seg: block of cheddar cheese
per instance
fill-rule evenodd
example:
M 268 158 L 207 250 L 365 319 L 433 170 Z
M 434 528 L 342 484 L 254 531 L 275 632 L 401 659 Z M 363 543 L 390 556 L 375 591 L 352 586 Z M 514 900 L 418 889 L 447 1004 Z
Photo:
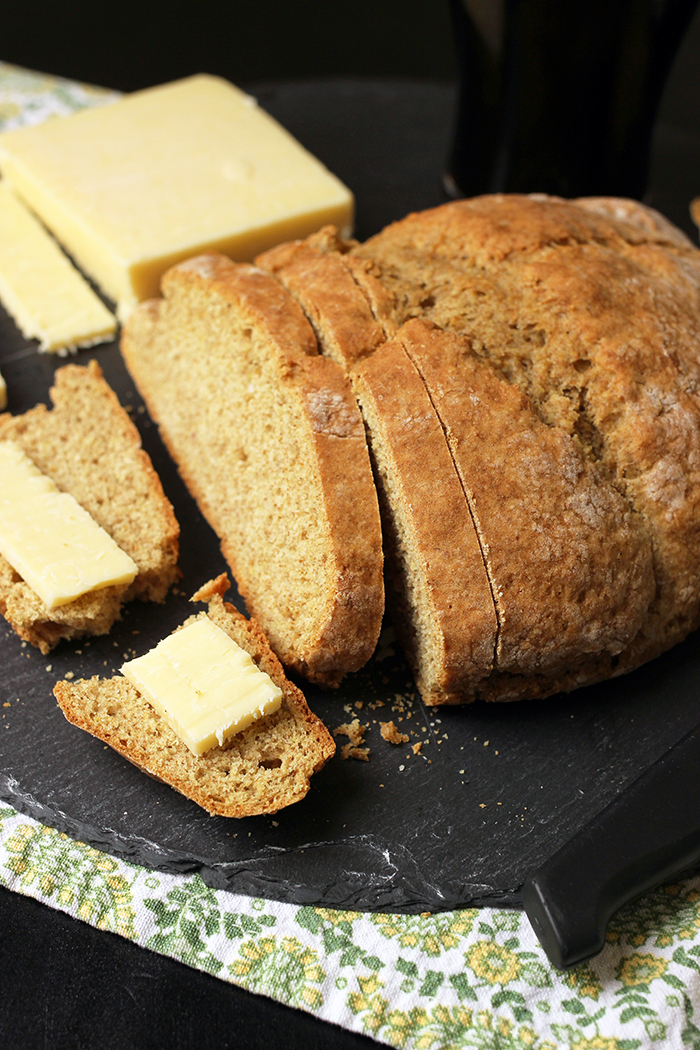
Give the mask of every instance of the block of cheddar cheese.
M 111 104 L 0 135 L 0 169 L 15 191 L 38 215 L 88 275 L 119 305 L 120 316 L 125 317 L 136 302 L 158 294 L 160 275 L 172 264 L 212 247 L 237 260 L 248 260 L 282 240 L 305 236 L 329 222 L 349 232 L 354 204 L 351 192 L 246 94 L 218 77 L 200 75 L 130 94 Z

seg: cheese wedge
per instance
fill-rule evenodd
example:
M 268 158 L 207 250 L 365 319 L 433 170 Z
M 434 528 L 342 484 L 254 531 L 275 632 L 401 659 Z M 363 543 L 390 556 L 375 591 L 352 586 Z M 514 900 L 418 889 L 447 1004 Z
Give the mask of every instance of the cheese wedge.
M 6 185 L 0 183 L 0 299 L 26 338 L 39 340 L 41 351 L 61 351 L 88 346 L 113 338 L 117 325 L 116 320 L 46 230 Z
M 259 670 L 249 654 L 239 646 L 209 618 L 202 617 L 164 639 L 153 650 L 122 665 L 121 672 L 127 679 L 167 722 L 194 755 L 201 755 L 216 745 L 221 745 L 257 719 L 278 709 L 282 701 L 282 693 L 267 674 Z
M 0 552 L 50 610 L 68 603 L 83 594 L 115 584 L 130 583 L 138 573 L 137 565 L 94 520 L 70 493 L 60 491 L 52 480 L 41 472 L 21 448 L 13 441 L 0 441 Z
M 114 103 L 0 135 L 0 170 L 81 266 L 118 305 L 122 319 L 137 301 L 158 295 L 160 275 L 172 264 L 210 248 L 244 262 L 281 241 L 306 236 L 328 222 L 348 233 L 353 219 L 353 197 L 349 190 L 247 95 L 220 78 L 201 75 L 124 96 Z

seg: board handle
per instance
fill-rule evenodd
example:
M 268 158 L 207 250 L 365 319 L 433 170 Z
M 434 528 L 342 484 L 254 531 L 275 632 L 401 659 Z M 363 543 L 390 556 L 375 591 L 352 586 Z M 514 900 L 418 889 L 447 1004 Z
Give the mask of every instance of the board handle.
M 529 920 L 551 963 L 558 969 L 568 969 L 602 951 L 610 918 L 621 906 L 700 862 L 700 726 L 687 734 L 527 879 L 523 888 L 523 904 Z

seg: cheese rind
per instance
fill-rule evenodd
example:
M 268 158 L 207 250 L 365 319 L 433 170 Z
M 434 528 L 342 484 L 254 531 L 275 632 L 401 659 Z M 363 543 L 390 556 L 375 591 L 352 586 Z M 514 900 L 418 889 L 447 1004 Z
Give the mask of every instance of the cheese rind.
M 279 709 L 283 694 L 266 673 L 260 670 L 246 651 L 241 648 L 214 622 L 203 616 L 167 637 L 148 653 L 124 664 L 121 669 L 123 675 L 157 711 L 195 755 L 200 755 L 217 745 L 223 746 L 234 734 L 241 731 L 255 720 Z
M 0 183 L 0 299 L 26 338 L 39 340 L 41 350 L 58 351 L 88 346 L 113 338 L 117 325 L 116 319 L 101 301 L 44 228 L 7 186 Z
M 134 562 L 94 520 L 86 510 L 68 493 L 60 491 L 52 480 L 41 472 L 19 446 L 11 441 L 0 441 L 0 552 L 50 610 L 68 603 L 83 594 L 115 584 L 128 584 L 137 576 L 138 568 Z
M 0 135 L 0 169 L 79 263 L 118 304 L 122 318 L 135 302 L 158 294 L 160 276 L 172 263 L 213 248 L 243 262 L 281 241 L 306 236 L 329 222 L 350 233 L 354 203 L 350 191 L 247 95 L 220 78 L 202 75 L 130 94 L 112 104 Z

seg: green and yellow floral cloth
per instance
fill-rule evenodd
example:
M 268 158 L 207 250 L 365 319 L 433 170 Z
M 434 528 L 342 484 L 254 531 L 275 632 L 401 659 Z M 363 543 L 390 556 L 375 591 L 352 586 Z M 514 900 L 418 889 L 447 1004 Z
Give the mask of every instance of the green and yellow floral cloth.
M 616 916 L 603 954 L 563 975 L 551 968 L 523 912 L 482 908 L 420 917 L 370 914 L 282 904 L 209 889 L 197 875 L 175 876 L 155 872 L 113 858 L 22 815 L 0 801 L 0 884 L 80 919 L 223 979 L 371 1037 L 382 1043 L 410 1050 L 525 1050 L 633 1050 L 637 1048 L 700 1047 L 700 877 L 660 889 Z M 116 93 L 22 70 L 0 62 L 0 131 L 111 100 Z
M 0 883 L 94 925 L 225 980 L 369 1036 L 389 1046 L 417 1050 L 476 1048 L 482 1050 L 631 1050 L 635 1048 L 700 1047 L 700 877 L 662 888 L 620 913 L 609 930 L 606 948 L 598 957 L 563 974 L 551 968 L 523 912 L 484 908 L 421 916 L 369 914 L 279 903 L 210 889 L 198 875 L 174 876 L 139 867 L 99 852 L 0 804 Z

